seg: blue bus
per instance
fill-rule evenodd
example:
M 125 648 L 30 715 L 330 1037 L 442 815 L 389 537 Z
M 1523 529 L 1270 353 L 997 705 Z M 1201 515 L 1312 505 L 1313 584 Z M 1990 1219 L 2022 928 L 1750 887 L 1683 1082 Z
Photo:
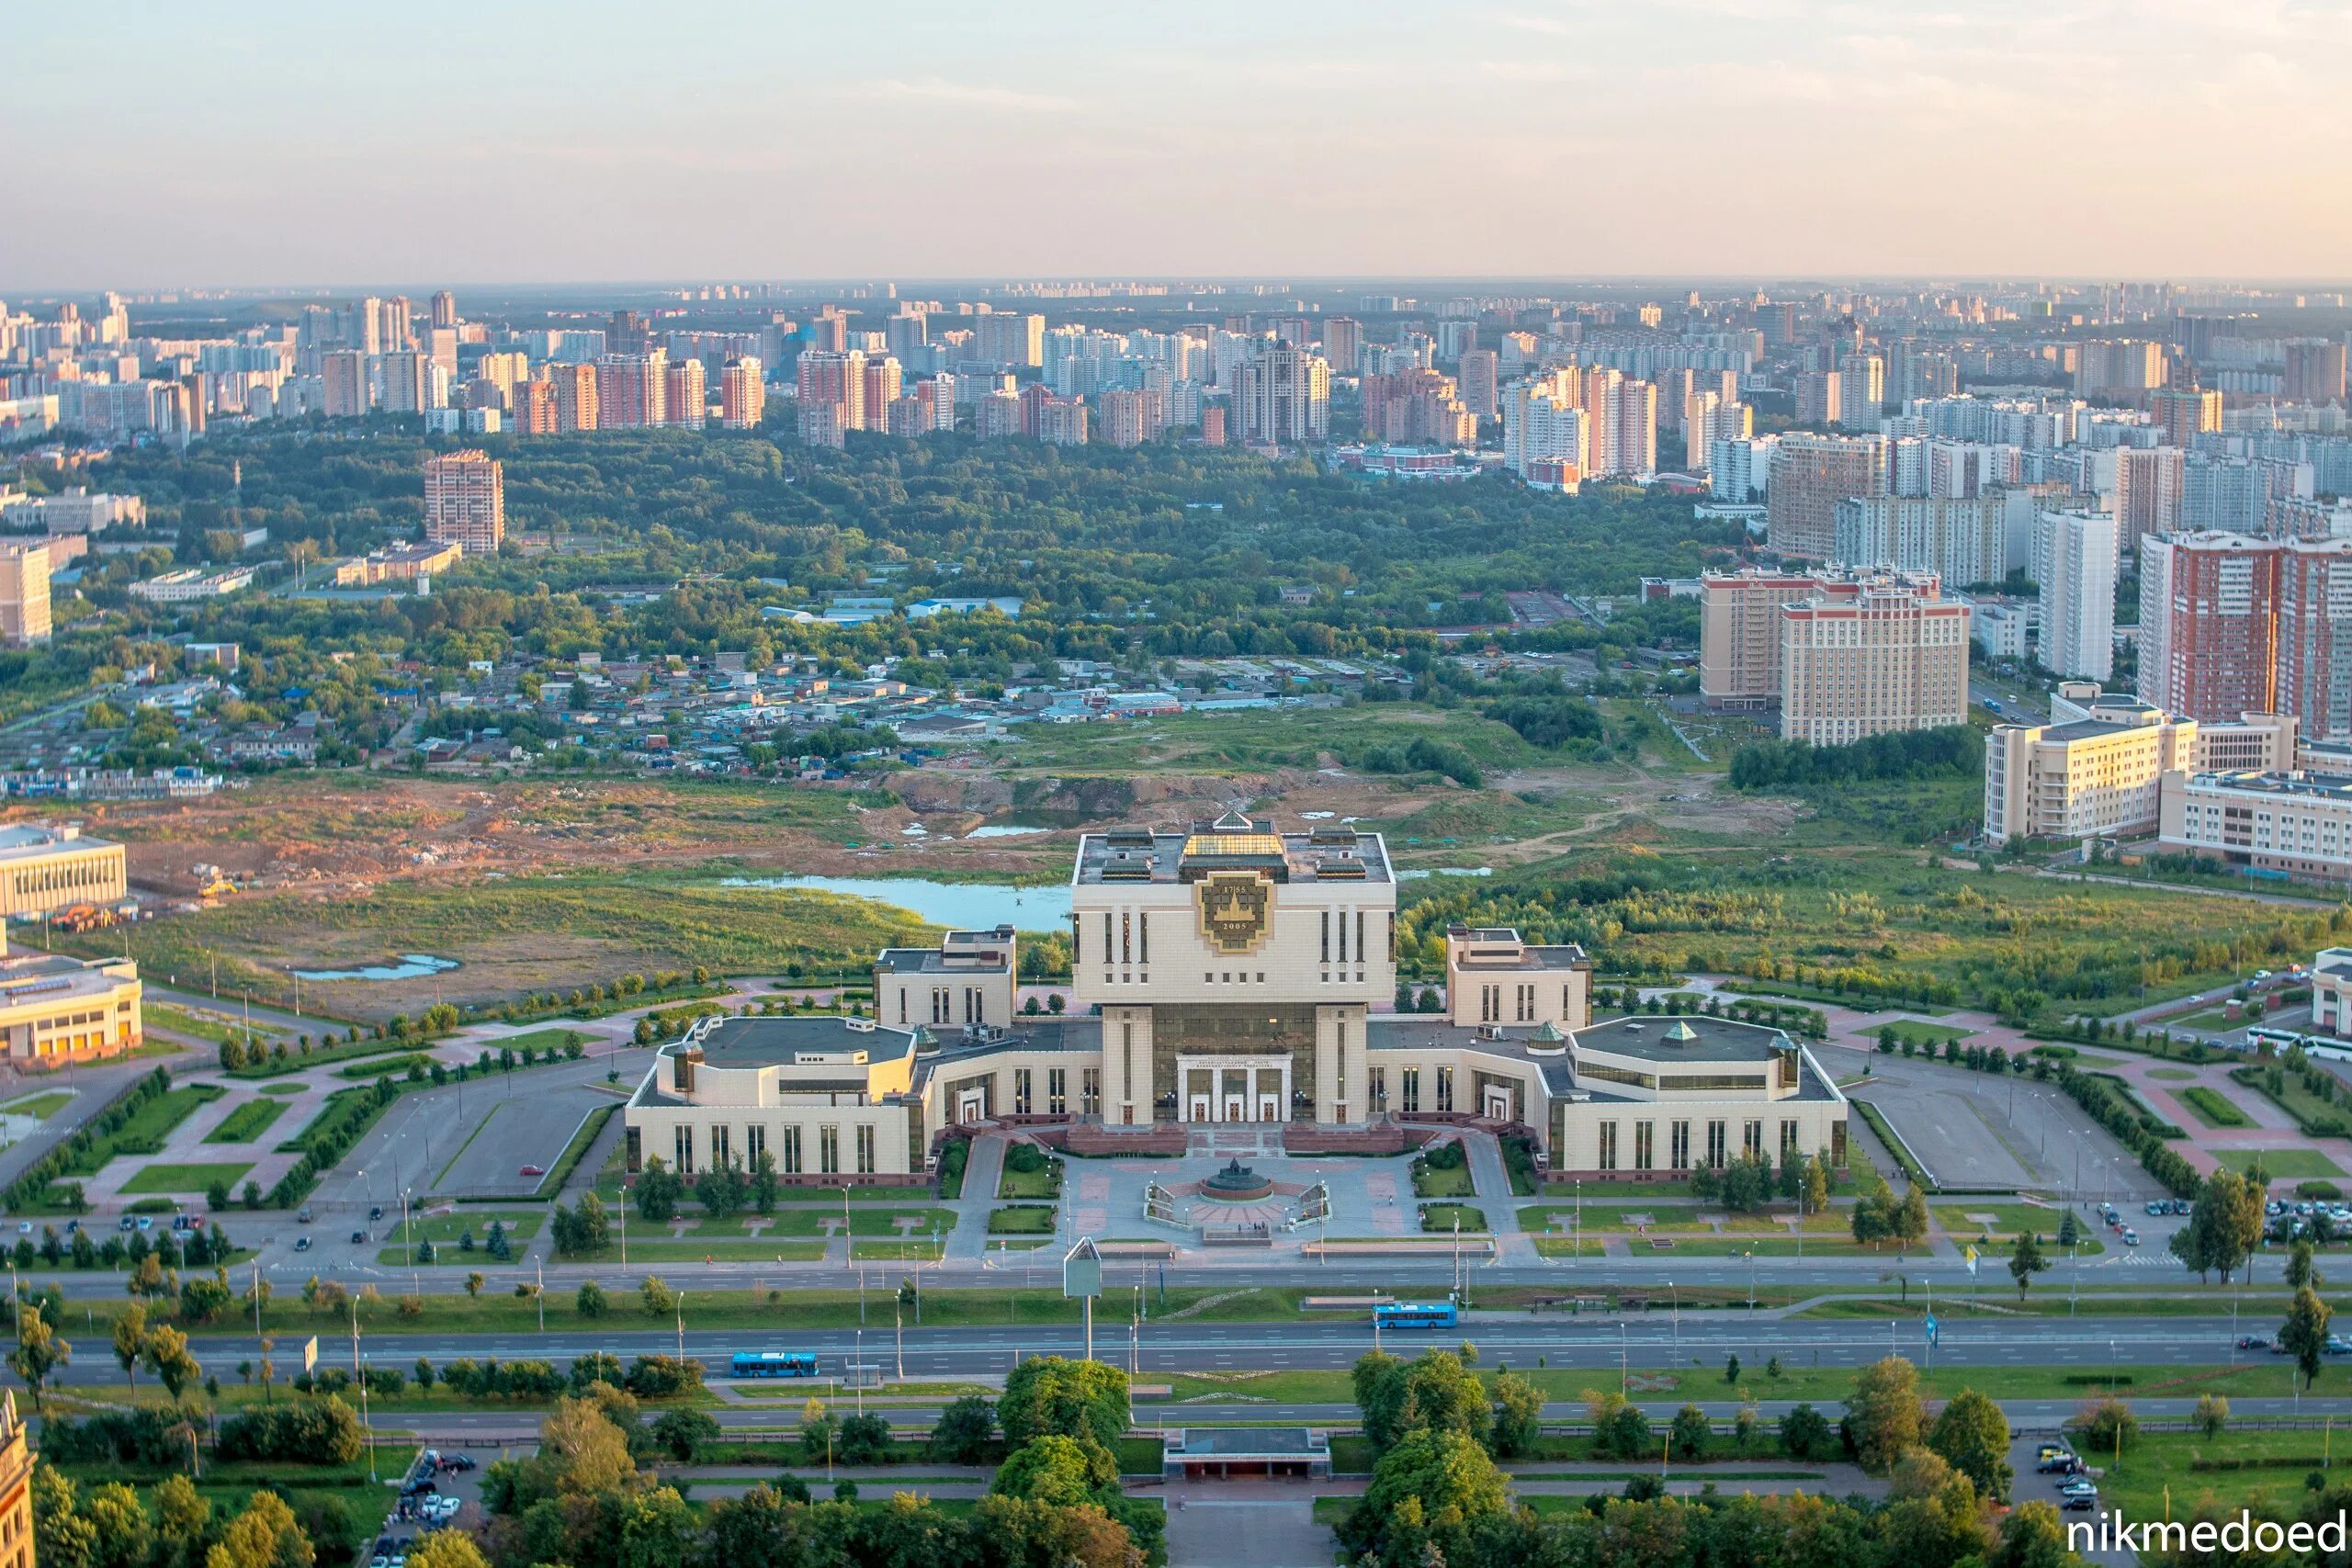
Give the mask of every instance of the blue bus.
M 739 1378 L 814 1378 L 817 1374 L 817 1358 L 813 1353 L 772 1351 L 752 1352 L 738 1351 L 732 1355 L 730 1368 L 732 1376 Z
M 1375 1325 L 1385 1328 L 1452 1328 L 1457 1325 L 1457 1310 L 1452 1302 L 1436 1303 L 1396 1303 L 1375 1305 L 1374 1310 Z

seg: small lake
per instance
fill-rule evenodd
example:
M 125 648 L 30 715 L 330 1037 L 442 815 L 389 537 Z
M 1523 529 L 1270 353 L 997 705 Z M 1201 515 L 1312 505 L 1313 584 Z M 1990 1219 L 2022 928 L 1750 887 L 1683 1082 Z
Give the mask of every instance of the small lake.
M 294 970 L 294 974 L 304 979 L 318 981 L 394 981 L 424 977 L 459 967 L 458 962 L 432 955 L 401 954 L 399 963 L 335 970 Z
M 928 923 L 956 929 L 985 929 L 1008 922 L 1023 931 L 1066 930 L 1071 913 L 1071 894 L 1068 885 L 1013 886 L 995 884 L 955 883 L 911 877 L 854 878 L 800 875 L 753 878 L 729 877 L 719 886 L 734 887 L 800 889 L 832 893 L 874 900 L 909 909 Z
M 962 836 L 967 840 L 985 840 L 1033 835 L 1053 831 L 1048 828 L 1011 825 L 984 825 L 971 829 Z

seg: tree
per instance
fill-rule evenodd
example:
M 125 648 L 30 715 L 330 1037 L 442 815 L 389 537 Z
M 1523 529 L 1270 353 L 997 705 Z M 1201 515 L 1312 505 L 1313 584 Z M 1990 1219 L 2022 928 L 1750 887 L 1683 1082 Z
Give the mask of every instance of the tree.
M 753 1157 L 751 1175 L 750 1196 L 752 1206 L 763 1215 L 772 1214 L 779 1194 L 777 1169 L 774 1156 L 763 1145 Z
M 695 1191 L 706 1213 L 712 1219 L 723 1220 L 730 1218 L 743 1208 L 746 1197 L 747 1184 L 741 1166 L 730 1161 L 726 1164 L 704 1172 L 695 1183 Z
M 112 1333 L 113 1354 L 125 1372 L 128 1385 L 135 1392 L 135 1373 L 144 1353 L 147 1331 L 147 1315 L 145 1307 L 135 1303 L 126 1307 L 116 1322 Z
M 1673 1455 L 1686 1461 L 1696 1461 L 1704 1453 L 1712 1430 L 1711 1424 L 1704 1411 L 1695 1404 L 1687 1404 L 1677 1412 L 1668 1428 L 1668 1448 Z
M 1918 1445 L 1925 1422 L 1915 1366 L 1903 1357 L 1890 1356 L 1864 1369 L 1857 1377 L 1854 1393 L 1846 1400 L 1848 1427 L 1861 1464 L 1874 1472 L 1883 1472 L 1906 1450 Z
M 406 1554 L 410 1568 L 489 1568 L 489 1563 L 471 1535 L 458 1529 L 438 1529 L 425 1534 L 415 1548 Z
M 842 1462 L 854 1465 L 887 1462 L 891 1450 L 892 1439 L 887 1418 L 877 1414 L 850 1416 L 842 1421 L 839 1438 L 839 1457 Z
M 1832 1179 L 1832 1173 L 1826 1152 L 1815 1155 L 1805 1168 L 1801 1212 L 1807 1214 L 1824 1212 L 1828 1205 Z
M 288 1505 L 274 1492 L 257 1491 L 251 1496 L 243 1511 L 233 1519 L 207 1554 L 206 1568 L 313 1568 L 315 1554 L 311 1542 L 296 1521 Z
M 100 1552 L 96 1524 L 77 1511 L 75 1484 L 48 1464 L 39 1464 L 33 1470 L 30 1485 L 35 1530 L 34 1557 L 40 1563 L 63 1568 L 96 1568 Z
M 639 1292 L 643 1310 L 650 1316 L 670 1315 L 679 1306 L 676 1294 L 659 1275 L 647 1275 L 641 1282 Z
M 2292 1246 L 2284 1273 L 2285 1282 L 2292 1289 L 2299 1290 L 2307 1286 L 2316 1288 L 2324 1282 L 2324 1278 L 2316 1268 L 2314 1249 L 2309 1242 L 2299 1240 Z
M 479 1271 L 469 1271 L 465 1280 L 465 1288 L 469 1298 L 478 1299 L 485 1282 L 485 1276 Z
M 26 1381 L 33 1394 L 36 1409 L 40 1409 L 46 1380 L 59 1367 L 70 1362 L 72 1347 L 48 1325 L 40 1308 L 29 1301 L 19 1304 L 17 1343 L 8 1359 L 9 1367 Z
M 1004 1392 L 998 1404 L 998 1417 L 1009 1443 L 1018 1446 L 1043 1435 L 1090 1436 L 1106 1450 L 1112 1449 L 1131 1420 L 1128 1380 L 1124 1371 L 1098 1361 L 1041 1357 L 1027 1359 L 1007 1375 Z
M 2072 1208 L 2064 1212 L 2056 1240 L 2059 1248 L 2071 1250 L 2081 1241 L 2081 1230 L 2075 1215 Z
M 202 1380 L 202 1369 L 189 1349 L 186 1334 L 167 1325 L 155 1326 L 147 1335 L 141 1356 L 147 1367 L 163 1382 L 173 1402 L 177 1403 L 186 1388 Z
M 692 1409 L 678 1409 L 666 1412 L 652 1423 L 651 1435 L 655 1442 L 680 1462 L 690 1464 L 697 1461 L 705 1449 L 723 1434 L 718 1423 L 705 1411 Z
M 684 1185 L 658 1155 L 648 1157 L 636 1184 L 637 1201 L 641 1216 L 651 1224 L 665 1224 L 674 1217 Z
M 1889 1215 L 1889 1232 L 1905 1252 L 1924 1243 L 1928 1229 L 1929 1218 L 1924 1190 L 1914 1183 Z
M 812 1397 L 805 1404 L 800 1430 L 803 1455 L 808 1463 L 831 1462 L 833 1457 L 839 1428 L 838 1424 L 818 1398 Z
M 1403 1395 L 1400 1359 L 1380 1351 L 1370 1351 L 1360 1357 L 1351 1371 L 1352 1392 L 1361 1414 L 1365 1435 L 1376 1452 L 1385 1450 L 1400 1436 Z
M 2324 1361 L 2333 1310 L 2324 1303 L 2312 1287 L 2307 1284 L 2296 1290 L 2278 1337 L 2280 1345 L 2293 1359 L 2307 1389 L 2312 1385 Z
M 1528 1380 L 1515 1372 L 1505 1371 L 1495 1379 L 1494 1392 L 1495 1407 L 1491 1429 L 1494 1453 L 1500 1458 L 1512 1458 L 1532 1453 L 1537 1442 L 1544 1400 L 1542 1393 Z
M 608 1299 L 605 1291 L 596 1281 L 587 1280 L 580 1286 L 575 1297 L 575 1310 L 580 1316 L 592 1319 L 601 1317 L 608 1308 Z
M 2007 1268 L 2019 1291 L 2021 1300 L 2025 1297 L 2032 1276 L 2051 1267 L 2051 1260 L 2041 1252 L 2036 1237 L 2030 1230 L 2020 1230 L 2016 1239 Z
M 944 1462 L 967 1465 L 984 1463 L 994 1435 L 995 1416 L 989 1400 L 977 1395 L 965 1395 L 943 1407 L 931 1433 L 928 1447 L 930 1458 Z
M 2063 1568 L 2080 1561 L 2067 1548 L 2063 1522 L 2055 1506 L 2045 1501 L 2030 1501 L 2018 1506 L 2003 1519 L 1996 1550 L 1987 1560 L 1987 1568 Z
M 1974 1389 L 1963 1389 L 1948 1403 L 1929 1431 L 1927 1447 L 1971 1481 L 1980 1495 L 1996 1501 L 2007 1501 L 2014 1472 L 2007 1460 L 2011 1432 L 2004 1413 L 1994 1401 Z
M 1798 1404 L 1781 1419 L 1780 1433 L 1783 1447 L 1792 1458 L 1803 1461 L 1829 1457 L 1835 1444 L 1835 1435 L 1826 1418 L 1810 1403 Z
M 1408 1432 L 1377 1461 L 1373 1480 L 1361 1503 L 1350 1515 L 1340 1531 L 1351 1561 L 1369 1551 L 1385 1562 L 1396 1562 L 1395 1535 L 1420 1530 L 1424 1520 L 1440 1518 L 1469 1524 L 1509 1513 L 1504 1478 L 1482 1446 L 1459 1432 L 1422 1429 Z
M 2225 1396 L 2209 1393 L 2199 1396 L 2191 1416 L 2192 1424 L 2210 1439 L 2218 1436 L 2227 1424 L 2231 1409 Z
M 1010 1454 L 990 1483 L 990 1494 L 1065 1507 L 1102 1503 L 1118 1494 L 1118 1465 L 1108 1450 L 1090 1439 L 1048 1434 L 1023 1444 Z

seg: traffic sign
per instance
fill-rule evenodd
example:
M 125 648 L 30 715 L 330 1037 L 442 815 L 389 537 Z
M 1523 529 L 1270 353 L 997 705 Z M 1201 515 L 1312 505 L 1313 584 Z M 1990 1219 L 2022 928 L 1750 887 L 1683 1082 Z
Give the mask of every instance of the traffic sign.
M 1092 1298 L 1102 1294 L 1102 1266 L 1098 1249 L 1091 1237 L 1081 1237 L 1067 1253 L 1064 1261 L 1064 1284 L 1066 1299 Z

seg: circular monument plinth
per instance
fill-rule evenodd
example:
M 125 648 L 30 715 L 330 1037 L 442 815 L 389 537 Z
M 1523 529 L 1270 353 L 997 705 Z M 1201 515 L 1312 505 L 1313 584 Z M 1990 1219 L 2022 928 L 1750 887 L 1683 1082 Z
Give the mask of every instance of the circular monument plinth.
M 1198 1184 L 1197 1196 L 1219 1202 L 1237 1203 L 1255 1201 L 1271 1196 L 1275 1189 L 1272 1180 L 1236 1159 Z

